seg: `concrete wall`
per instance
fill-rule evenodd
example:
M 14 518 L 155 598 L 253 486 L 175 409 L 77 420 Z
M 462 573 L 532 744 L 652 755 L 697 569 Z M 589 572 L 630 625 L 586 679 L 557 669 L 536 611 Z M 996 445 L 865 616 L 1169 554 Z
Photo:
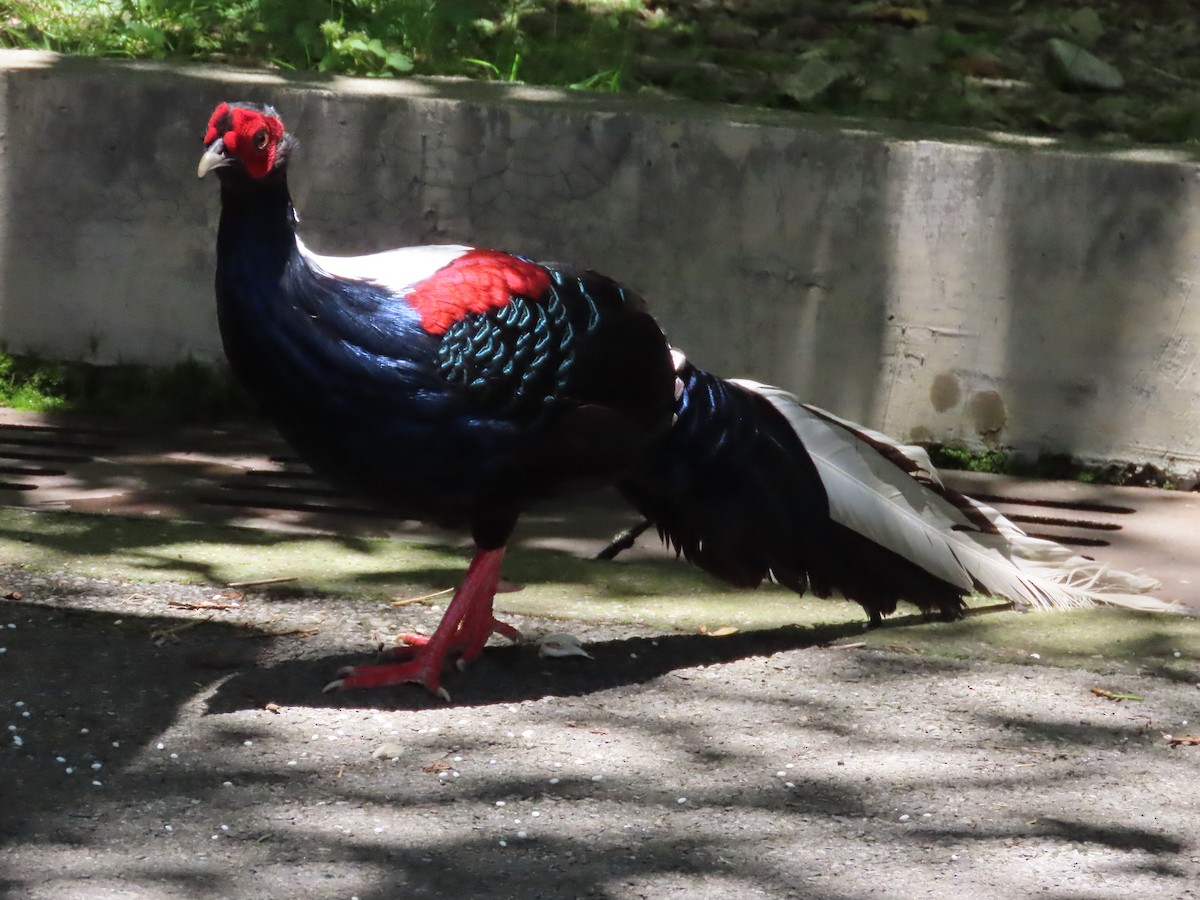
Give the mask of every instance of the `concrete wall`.
M 1200 467 L 1200 297 L 1200 166 L 1166 154 L 1086 154 L 1009 145 L 961 134 L 939 142 L 789 115 L 589 97 L 548 90 L 435 81 L 299 80 L 219 69 L 97 62 L 8 50 L 0 53 L 0 338 L 8 348 L 62 358 L 156 363 L 221 357 L 210 292 L 218 190 L 194 176 L 207 114 L 223 98 L 273 101 L 302 143 L 291 177 L 306 241 L 321 252 L 364 252 L 418 242 L 463 241 L 592 266 L 642 290 L 674 341 L 707 368 L 785 385 L 813 402 L 896 435 L 1070 453 L 1086 458 L 1151 461 L 1185 473 Z

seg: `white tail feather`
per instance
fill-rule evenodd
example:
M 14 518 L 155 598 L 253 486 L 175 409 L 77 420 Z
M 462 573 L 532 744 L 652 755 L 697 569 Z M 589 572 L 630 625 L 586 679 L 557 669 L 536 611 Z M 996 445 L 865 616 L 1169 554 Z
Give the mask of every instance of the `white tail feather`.
M 1052 541 L 1032 537 L 990 506 L 945 490 L 923 449 L 900 445 L 884 436 L 805 404 L 786 391 L 749 381 L 733 382 L 764 397 L 789 421 L 814 461 L 829 498 L 831 518 L 963 590 L 998 595 L 1025 609 L 1056 609 L 1109 605 L 1147 611 L 1179 612 L 1179 607 L 1146 595 L 1160 586 L 1156 579 L 1104 566 Z M 904 455 L 915 469 L 906 471 L 875 444 Z

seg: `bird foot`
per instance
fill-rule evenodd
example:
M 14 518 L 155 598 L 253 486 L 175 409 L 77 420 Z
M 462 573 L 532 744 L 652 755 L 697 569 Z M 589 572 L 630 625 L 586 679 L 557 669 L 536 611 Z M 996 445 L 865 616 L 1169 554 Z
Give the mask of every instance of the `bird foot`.
M 459 671 L 480 655 L 489 636 L 494 632 L 519 643 L 522 636 L 517 628 L 495 619 L 489 612 L 487 617 L 477 616 L 474 621 L 464 621 L 442 651 L 430 647 L 433 637 L 412 633 L 399 634 L 398 639 L 405 645 L 390 648 L 383 654 L 388 662 L 347 667 L 339 671 L 339 677 L 325 686 L 323 692 L 330 693 L 342 690 L 381 687 L 415 682 L 447 702 L 451 700 L 449 692 L 439 683 L 446 658 L 455 657 Z
M 415 658 L 407 661 L 346 667 L 338 672 L 339 677 L 322 688 L 324 694 L 345 690 L 380 687 L 410 683 L 419 684 L 446 702 L 451 702 L 451 694 L 440 684 L 442 659 L 425 659 L 431 654 L 418 652 Z

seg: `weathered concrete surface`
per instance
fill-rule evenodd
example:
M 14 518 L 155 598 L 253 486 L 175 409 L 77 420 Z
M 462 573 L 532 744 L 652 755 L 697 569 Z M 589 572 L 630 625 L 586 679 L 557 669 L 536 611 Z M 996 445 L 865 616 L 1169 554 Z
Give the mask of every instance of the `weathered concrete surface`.
M 97 62 L 12 51 L 0 53 L 4 98 L 0 166 L 0 338 L 11 348 L 62 357 L 166 363 L 187 356 L 220 358 L 210 293 L 217 205 L 215 186 L 193 178 L 204 121 L 216 101 L 241 97 L 273 101 L 303 142 L 292 180 L 307 242 L 323 252 L 363 252 L 413 242 L 462 240 L 595 266 L 642 290 L 675 342 L 706 368 L 783 384 L 810 401 L 893 434 L 1153 462 L 1186 474 L 1200 468 L 1200 309 L 1190 298 L 1200 274 L 1200 169 L 1186 158 L 1035 150 L 963 135 L 936 142 L 795 116 L 579 96 L 550 90 L 430 81 L 307 81 L 221 69 Z

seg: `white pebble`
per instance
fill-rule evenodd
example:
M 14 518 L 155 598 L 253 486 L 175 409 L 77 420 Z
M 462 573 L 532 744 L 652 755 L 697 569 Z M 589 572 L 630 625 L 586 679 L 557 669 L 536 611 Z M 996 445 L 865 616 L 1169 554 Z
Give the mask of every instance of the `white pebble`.
M 220 836 L 218 834 L 214 834 L 210 836 L 212 840 L 218 840 Z
M 67 767 L 64 769 L 64 773 L 68 775 L 73 774 L 74 769 L 72 768 L 74 767 Z
M 522 737 L 527 739 L 533 737 L 534 733 L 532 729 L 528 729 L 522 732 Z
M 795 785 L 796 786 L 794 782 L 788 781 L 789 782 L 785 782 L 785 787 L 790 788 L 795 788 Z
M 549 784 L 553 785 L 557 785 L 560 781 L 558 777 L 554 777 L 549 779 Z
M 508 846 L 507 845 L 507 841 L 503 840 L 499 840 L 499 846 L 503 848 Z
M 243 742 L 243 746 L 249 747 L 253 745 L 253 741 L 251 740 L 246 740 L 244 741 Z M 335 739 L 332 737 L 331 735 L 331 739 Z
M 168 824 L 163 826 L 166 832 L 172 832 L 174 827 Z
M 603 776 L 601 775 L 595 775 L 590 778 L 594 782 L 599 782 L 603 780 Z
M 164 743 L 160 742 L 156 744 L 156 749 L 160 751 L 164 749 L 165 749 L 165 747 Z
M 378 826 L 373 829 L 373 830 L 375 834 L 380 834 L 383 832 L 383 828 Z
M 28 718 L 31 714 L 29 710 L 23 710 L 21 714 L 23 718 L 24 717 Z
M 527 838 L 527 832 L 523 830 L 517 832 L 517 838 L 522 840 Z
M 7 651 L 7 647 L 0 647 L 0 654 L 6 653 Z
M 1181 652 L 1177 650 L 1173 652 L 1173 656 L 1176 658 L 1180 658 L 1182 654 L 1181 653 Z
M 23 739 L 18 735 L 13 734 L 12 739 L 13 745 L 17 747 L 23 747 Z
M 226 781 L 222 783 L 222 787 L 233 787 L 233 782 L 230 781 Z
M 685 797 L 680 797 L 676 799 L 677 804 L 682 805 L 687 803 L 687 798 Z
M 783 777 L 787 775 L 786 771 L 780 770 L 775 773 L 777 777 Z
M 908 814 L 903 814 L 899 817 L 899 821 L 904 822 L 909 821 L 910 817 Z
M 1040 654 L 1036 653 L 1031 653 L 1030 656 L 1033 659 L 1039 659 L 1041 658 Z
M 115 619 L 112 624 L 115 625 L 120 625 L 124 622 L 123 621 L 122 619 Z
M 18 708 L 26 706 L 24 701 L 17 701 L 13 704 Z
M 951 854 L 950 859 L 952 861 L 956 861 L 960 858 L 958 854 Z
M 102 786 L 102 782 L 98 780 L 93 780 L 91 785 L 98 787 Z
M 540 817 L 541 813 L 537 810 L 535 810 L 531 812 L 531 817 Z
M 91 764 L 91 769 L 98 772 L 102 767 L 102 763 L 98 761 Z
M 178 754 L 175 752 L 173 752 L 169 754 L 169 758 L 174 759 L 178 759 Z
M 119 748 L 121 742 L 117 741 L 113 741 L 110 745 L 114 748 Z
M 932 813 L 927 812 L 922 815 L 923 818 L 932 818 Z
M 498 807 L 504 807 L 506 804 L 506 802 L 502 800 L 499 800 L 494 803 Z
M 85 728 L 81 728 L 80 730 L 80 734 L 88 734 L 90 730 L 91 729 Z
M 60 755 L 55 758 L 58 763 L 65 763 L 66 761 L 65 757 L 64 757 Z
M 7 729 L 11 732 L 14 732 L 18 730 L 18 726 L 10 724 Z

